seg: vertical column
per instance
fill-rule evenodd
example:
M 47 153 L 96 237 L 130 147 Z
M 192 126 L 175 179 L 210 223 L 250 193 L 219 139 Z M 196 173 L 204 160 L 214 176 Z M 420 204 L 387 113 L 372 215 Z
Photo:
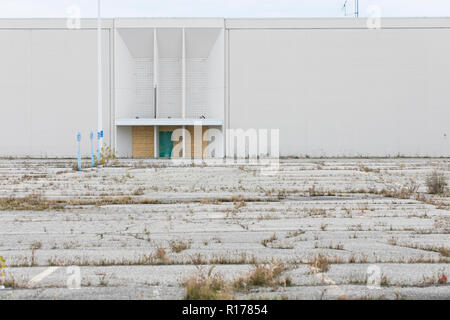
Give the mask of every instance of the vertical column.
M 156 119 L 158 116 L 158 95 L 159 73 L 159 55 L 158 40 L 157 35 L 158 33 L 156 28 L 154 28 L 154 55 L 153 53 L 154 59 L 153 75 L 154 89 L 153 87 L 154 93 L 154 118 Z M 154 157 L 155 159 L 159 158 L 159 127 L 155 125 L 154 128 Z
M 154 32 L 154 66 L 153 70 L 154 76 L 153 74 L 154 89 L 153 87 L 154 93 L 154 118 L 158 118 L 158 92 L 159 72 L 159 62 L 158 45 L 157 34 L 157 30 L 155 27 Z
M 186 35 L 185 28 L 183 28 L 182 31 L 182 118 L 185 119 L 186 117 Z M 182 140 L 183 138 L 182 157 L 186 159 L 186 128 L 187 127 L 183 126 L 183 135 Z
M 182 118 L 185 119 L 186 115 L 186 35 L 185 28 L 183 28 L 182 33 Z
M 158 126 L 154 126 L 154 157 L 155 159 L 159 158 L 159 128 Z
M 102 36 L 101 13 L 101 0 L 98 0 L 98 5 L 97 28 L 97 44 L 98 66 L 98 157 L 98 164 L 100 164 L 101 158 L 101 151 L 103 140 L 103 112 L 102 107 L 103 109 L 102 94 Z
M 230 147 L 230 143 L 227 134 L 229 128 L 230 130 L 230 109 L 231 111 L 230 102 L 230 43 L 229 30 L 224 29 L 224 46 L 225 50 L 224 55 L 224 84 L 225 92 L 224 97 L 225 95 L 224 104 L 224 122 L 222 126 L 223 144 L 223 158 L 227 158 L 227 153 Z

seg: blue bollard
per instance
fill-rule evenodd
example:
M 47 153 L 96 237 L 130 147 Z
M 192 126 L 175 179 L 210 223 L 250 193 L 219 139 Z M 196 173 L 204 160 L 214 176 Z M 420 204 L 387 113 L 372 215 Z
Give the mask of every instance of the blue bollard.
M 78 150 L 77 156 L 78 160 L 78 171 L 81 171 L 82 170 L 81 159 L 80 142 L 81 144 L 81 133 L 78 132 L 77 136 Z
M 97 136 L 98 144 L 98 149 L 97 160 L 97 164 L 100 165 L 101 159 L 101 139 L 103 135 L 103 131 L 99 132 L 98 132 Z
M 91 166 L 94 167 L 95 167 L 95 162 L 94 145 L 94 134 L 92 131 L 90 134 L 91 150 Z

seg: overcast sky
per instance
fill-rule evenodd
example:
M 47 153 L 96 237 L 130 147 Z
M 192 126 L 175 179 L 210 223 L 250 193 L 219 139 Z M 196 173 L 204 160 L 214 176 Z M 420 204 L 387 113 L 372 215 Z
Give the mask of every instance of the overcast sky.
M 343 17 L 345 12 L 342 8 L 345 0 L 102 0 L 102 15 L 106 17 Z M 0 0 L 0 18 L 37 17 L 66 17 L 68 8 L 75 5 L 79 7 L 83 18 L 96 16 L 97 8 L 97 0 Z M 450 16 L 450 0 L 360 0 L 360 16 L 367 16 L 367 8 L 371 5 L 378 5 L 381 10 L 381 16 L 390 17 L 427 17 L 435 16 L 446 17 Z M 348 0 L 348 15 L 354 12 L 354 0 Z

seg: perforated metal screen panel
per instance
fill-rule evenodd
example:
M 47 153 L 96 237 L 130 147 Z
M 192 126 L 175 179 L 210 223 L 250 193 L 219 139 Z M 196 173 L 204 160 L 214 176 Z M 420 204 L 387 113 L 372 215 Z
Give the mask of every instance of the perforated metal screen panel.
M 145 118 L 154 117 L 154 103 L 153 64 L 153 59 L 149 58 L 135 58 L 136 71 L 135 69 L 136 77 L 136 112 L 138 116 Z
M 205 58 L 187 59 L 186 66 L 186 116 L 189 118 L 198 118 L 203 115 L 203 116 L 208 117 L 208 77 L 208 60 Z
M 168 118 L 166 117 L 179 118 L 182 116 L 182 63 L 180 58 L 160 58 L 159 65 L 159 79 L 157 116 L 160 118 Z

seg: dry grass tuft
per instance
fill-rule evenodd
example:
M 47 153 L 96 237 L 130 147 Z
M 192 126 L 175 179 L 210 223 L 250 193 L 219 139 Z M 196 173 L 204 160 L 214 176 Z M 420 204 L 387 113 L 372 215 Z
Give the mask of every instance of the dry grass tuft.
M 28 210 L 33 211 L 58 210 L 64 209 L 64 204 L 59 201 L 48 200 L 44 199 L 39 195 L 31 195 L 21 198 L 12 198 L 14 197 L 6 198 L 0 198 L 0 210 L 3 211 L 11 210 L 12 211 L 24 211 Z
M 314 269 L 319 271 L 320 273 L 324 273 L 328 271 L 330 262 L 329 259 L 321 254 L 317 254 L 313 260 L 309 262 L 310 267 Z
M 293 283 L 288 276 L 281 280 L 282 275 L 287 269 L 283 263 L 273 261 L 269 264 L 265 265 L 255 265 L 251 271 L 245 276 L 231 282 L 226 282 L 221 275 L 212 273 L 214 267 L 211 267 L 206 274 L 203 269 L 199 269 L 197 273 L 192 275 L 184 281 L 185 293 L 184 299 L 188 300 L 226 300 L 233 299 L 232 294 L 233 290 L 247 290 L 253 287 L 270 287 L 275 288 L 279 286 L 289 286 Z
M 42 198 L 40 195 L 32 195 L 22 198 L 0 198 L 0 211 L 5 211 L 9 210 L 14 211 L 26 211 L 24 210 L 35 211 L 64 210 L 68 206 L 95 206 L 118 205 L 126 205 L 161 204 L 162 202 L 158 200 L 148 199 L 140 199 L 127 196 L 113 198 L 91 199 L 85 200 L 81 199 L 61 200 L 50 200 Z
M 308 189 L 308 193 L 310 197 L 317 197 L 330 196 L 334 196 L 336 195 L 335 192 L 331 191 L 327 191 L 317 190 L 315 185 L 314 185 Z
M 271 262 L 270 264 L 262 265 L 255 265 L 249 274 L 236 280 L 232 286 L 237 290 L 247 290 L 252 287 L 270 287 L 287 286 L 291 285 L 291 280 L 288 276 L 283 280 L 280 279 L 282 274 L 287 270 L 286 266 L 280 262 Z
M 401 199 L 410 199 L 412 195 L 416 194 L 418 190 L 419 186 L 419 185 L 412 180 L 410 180 L 406 185 L 399 187 L 393 187 L 386 189 L 382 190 L 378 193 L 386 197 Z
M 133 191 L 133 195 L 136 196 L 141 196 L 145 194 L 145 189 L 142 187 L 140 187 L 138 188 Z
M 367 173 L 373 172 L 371 173 L 379 173 L 381 172 L 380 169 L 376 169 L 370 168 L 361 164 L 359 167 L 359 170 Z
M 191 248 L 191 242 L 184 242 L 180 240 L 181 241 L 170 241 L 169 244 L 170 247 L 173 252 L 178 253 Z
M 196 274 L 192 275 L 184 281 L 185 293 L 184 300 L 228 300 L 232 299 L 230 292 L 230 287 L 226 282 L 221 275 L 217 274 L 212 274 L 214 267 L 213 267 L 206 273 L 200 269 Z
M 43 244 L 42 246 L 42 242 L 38 241 L 35 241 L 31 243 L 30 248 L 30 249 L 34 250 L 38 250 L 42 248 Z
M 168 264 L 169 260 L 166 250 L 163 248 L 157 248 L 155 258 L 160 261 L 160 263 L 164 264 Z
M 3 278 L 0 277 L 0 285 L 4 286 L 5 288 L 12 289 L 24 288 L 23 284 L 20 284 L 14 277 L 10 276 L 11 277 Z
M 274 233 L 272 237 L 265 239 L 262 240 L 261 243 L 264 247 L 269 247 L 270 244 L 277 240 L 278 240 L 278 239 L 275 233 Z
M 443 194 L 447 185 L 446 177 L 444 173 L 436 170 L 431 173 L 431 174 L 427 176 L 425 181 L 428 191 L 428 193 L 433 194 Z

